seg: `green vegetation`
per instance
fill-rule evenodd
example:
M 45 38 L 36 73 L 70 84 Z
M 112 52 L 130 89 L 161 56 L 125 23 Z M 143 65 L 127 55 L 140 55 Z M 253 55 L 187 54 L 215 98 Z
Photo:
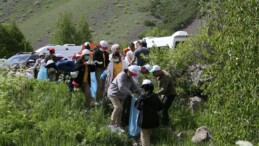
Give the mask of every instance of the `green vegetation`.
M 134 32 L 135 28 L 141 31 L 145 29 L 145 27 L 143 27 L 144 19 L 147 15 L 147 13 L 138 12 L 137 10 L 140 6 L 148 4 L 148 0 L 145 0 L 140 3 L 138 0 L 130 0 L 132 1 L 125 0 L 115 1 L 115 4 L 108 1 L 100 0 L 80 0 L 75 3 L 73 0 L 57 0 L 53 1 L 39 0 L 36 1 L 41 5 L 35 5 L 35 1 L 27 0 L 20 0 L 16 2 L 11 1 L 1 4 L 1 8 L 3 8 L 0 13 L 3 13 L 3 17 L 0 16 L 0 21 L 2 22 L 9 23 L 15 21 L 28 40 L 35 46 L 39 47 L 37 44 L 40 42 L 46 42 L 46 44 L 50 42 L 49 38 L 54 31 L 55 24 L 56 24 L 59 17 L 61 13 L 67 12 L 72 14 L 73 18 L 72 22 L 77 23 L 82 17 L 82 15 L 86 17 L 91 31 L 94 32 L 92 36 L 94 42 L 98 42 L 102 39 L 110 40 L 112 42 L 120 42 L 130 35 L 129 39 L 135 40 L 138 32 Z M 34 13 L 28 13 L 27 10 L 31 9 Z M 114 16 L 118 16 L 115 18 L 119 21 L 114 21 Z M 122 13 L 125 11 L 127 14 Z M 106 23 L 112 21 L 112 23 Z M 112 27 L 108 27 L 109 24 Z M 106 34 L 106 32 L 110 32 Z
M 197 18 L 198 13 L 199 9 L 199 2 L 200 0 L 164 0 L 162 1 L 152 0 L 149 4 L 145 6 L 140 9 L 141 11 L 148 12 L 157 19 L 157 22 L 153 21 L 148 21 L 148 24 L 145 20 L 145 25 L 148 26 L 155 26 L 157 27 L 152 27 L 139 35 L 139 38 L 142 38 L 144 36 L 150 36 L 150 34 L 154 34 L 152 32 L 157 29 L 161 31 L 164 31 L 166 35 L 170 35 L 174 32 L 185 28 L 193 21 L 193 19 Z M 155 34 L 152 36 L 162 36 L 165 34 Z
M 247 140 L 258 145 L 259 140 L 258 136 L 259 122 L 258 110 L 259 102 L 258 98 L 259 88 L 258 84 L 259 74 L 259 61 L 258 38 L 259 34 L 258 13 L 258 0 L 250 0 L 245 3 L 238 1 L 223 1 L 214 0 L 201 2 L 201 14 L 206 21 L 199 35 L 190 37 L 189 41 L 181 44 L 176 49 L 160 48 L 152 48 L 151 53 L 148 59 L 151 65 L 159 64 L 163 69 L 168 70 L 175 79 L 179 96 L 174 102 L 170 110 L 170 117 L 174 126 L 168 127 L 160 127 L 153 132 L 152 143 L 155 145 L 171 145 L 175 146 L 204 145 L 209 145 L 209 143 L 193 144 L 190 139 L 194 133 L 195 129 L 201 126 L 205 126 L 209 128 L 213 135 L 213 139 L 210 144 L 215 145 L 232 145 L 238 140 Z M 132 145 L 127 133 L 121 134 L 112 133 L 106 128 L 109 122 L 110 113 L 106 111 L 103 105 L 96 107 L 84 107 L 83 102 L 83 95 L 79 93 L 70 94 L 64 84 L 57 84 L 46 82 L 42 82 L 16 77 L 10 77 L 5 74 L 0 76 L 0 134 L 0 145 L 105 145 L 108 143 L 111 145 Z M 202 78 L 214 79 L 200 86 L 195 86 L 191 79 L 188 69 L 191 65 L 205 64 L 211 67 L 203 70 Z M 189 97 L 198 94 L 208 99 L 200 109 L 192 114 L 187 105 Z M 154 27 L 148 33 L 152 34 L 156 36 L 166 34 L 170 28 L 160 31 L 161 27 Z M 184 130 L 185 136 L 180 139 L 175 135 Z M 126 8 L 125 5 L 119 4 L 119 1 L 114 1 L 118 8 Z M 104 20 L 111 25 L 118 21 L 113 20 Z M 158 7 L 169 1 L 164 0 L 160 2 Z M 104 31 L 108 35 L 114 35 L 108 31 Z M 153 9 L 154 13 L 160 12 Z M 138 3 L 131 3 L 136 6 Z M 94 31 L 99 34 L 99 30 Z M 185 7 L 189 6 L 186 2 Z M 150 9 L 142 9 L 145 11 Z
M 78 22 L 78 27 L 72 22 L 72 18 L 73 18 L 71 13 L 66 12 L 62 14 L 61 13 L 60 18 L 59 18 L 55 28 L 53 29 L 55 30 L 51 37 L 51 43 L 56 44 L 66 44 L 64 43 L 72 44 L 81 45 L 82 42 L 87 41 L 91 42 L 92 39 L 88 24 L 85 19 L 85 17 L 82 17 L 82 20 Z
M 4 25 L 0 24 L 0 58 L 4 57 L 8 57 L 18 52 L 25 51 L 32 51 L 32 47 L 30 43 L 27 41 L 22 33 L 18 28 L 14 22 L 13 24 L 9 25 Z
M 192 95 L 201 94 L 208 99 L 204 106 L 199 112 L 195 113 L 193 122 L 198 126 L 206 126 L 210 129 L 214 136 L 213 143 L 220 145 L 231 145 L 238 140 L 248 140 L 255 144 L 259 142 L 258 135 L 259 120 L 257 112 L 259 104 L 257 99 L 259 90 L 258 82 L 259 76 L 258 67 L 258 55 L 259 53 L 257 40 L 259 36 L 257 18 L 253 16 L 258 14 L 256 0 L 253 0 L 246 3 L 239 3 L 235 1 L 227 1 L 221 2 L 213 0 L 203 6 L 206 22 L 207 24 L 203 27 L 201 34 L 190 38 L 188 42 L 180 45 L 175 49 L 162 48 L 159 50 L 153 47 L 149 60 L 154 64 L 158 64 L 167 69 L 176 78 L 177 84 L 177 89 L 180 96 L 185 99 Z M 204 70 L 202 78 L 213 79 L 212 81 L 206 83 L 201 87 L 196 87 L 191 81 L 190 75 L 188 71 L 189 66 L 201 63 L 210 65 L 211 67 Z
M 62 146 L 67 145 L 67 146 L 76 145 L 104 145 L 108 143 L 112 145 L 129 145 L 129 138 L 125 135 L 120 135 L 116 133 L 111 133 L 107 127 L 108 123 L 107 116 L 105 116 L 100 108 L 85 108 L 83 104 L 83 94 L 77 93 L 71 95 L 68 91 L 66 84 L 58 84 L 46 82 L 41 82 L 34 80 L 30 80 L 20 77 L 16 77 L 4 75 L 0 75 L 0 133 L 1 131 L 0 140 L 0 145 L 8 146 L 21 145 L 58 145 Z

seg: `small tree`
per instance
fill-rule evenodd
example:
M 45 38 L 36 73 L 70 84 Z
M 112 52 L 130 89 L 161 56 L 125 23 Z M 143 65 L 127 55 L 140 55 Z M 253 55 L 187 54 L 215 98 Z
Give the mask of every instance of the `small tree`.
M 72 19 L 73 21 L 72 14 L 70 13 L 66 12 L 62 14 L 61 14 L 56 25 L 56 27 L 52 36 L 51 37 L 51 43 L 58 44 L 65 44 L 70 43 L 79 45 L 83 42 L 87 41 L 90 42 L 92 41 L 92 37 L 89 28 L 89 26 L 84 16 L 82 16 L 82 18 L 78 23 L 77 25 L 73 24 Z
M 51 37 L 51 42 L 55 44 L 59 44 L 74 43 L 76 42 L 76 30 L 74 25 L 72 21 L 72 14 L 67 12 L 66 12 L 62 14 L 61 14 L 57 22 L 56 26 L 54 30 L 54 32 Z
M 15 23 L 14 23 L 10 25 L 1 25 L 0 23 L 0 57 L 8 57 L 18 52 L 25 51 L 32 51 L 33 49 L 30 43 L 26 40 L 24 36 Z
M 76 44 L 81 44 L 81 43 L 86 41 L 91 42 L 92 42 L 92 36 L 90 31 L 89 26 L 85 18 L 85 16 L 82 16 L 82 17 L 78 23 L 78 27 L 77 36 Z

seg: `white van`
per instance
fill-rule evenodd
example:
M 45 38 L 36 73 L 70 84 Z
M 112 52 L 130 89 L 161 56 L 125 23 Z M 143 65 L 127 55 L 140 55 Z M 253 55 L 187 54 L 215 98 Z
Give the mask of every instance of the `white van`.
M 188 33 L 184 31 L 179 31 L 175 32 L 172 36 L 160 37 L 146 37 L 141 40 L 145 41 L 147 43 L 147 47 L 150 48 L 154 47 L 152 46 L 159 47 L 164 47 L 168 46 L 170 48 L 175 48 L 178 43 L 182 42 L 187 41 Z
M 46 54 L 49 54 L 49 50 L 50 48 L 54 48 L 55 49 L 55 53 L 56 55 L 60 55 L 66 58 L 71 59 L 73 54 L 75 54 L 81 51 L 82 47 L 83 46 L 75 46 L 75 44 L 64 44 L 63 46 L 59 45 L 53 45 L 49 44 L 36 50 L 35 52 L 38 54 L 42 52 Z

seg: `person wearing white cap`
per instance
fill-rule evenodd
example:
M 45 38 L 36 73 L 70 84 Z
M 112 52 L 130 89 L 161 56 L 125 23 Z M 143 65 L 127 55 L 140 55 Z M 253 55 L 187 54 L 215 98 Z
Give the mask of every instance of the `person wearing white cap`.
M 58 76 L 57 67 L 54 61 L 52 60 L 48 60 L 45 67 L 47 68 L 47 73 L 49 82 L 50 81 L 57 81 L 58 80 Z
M 84 48 L 90 50 L 90 43 L 89 42 L 85 42 L 84 44 Z
M 96 66 L 97 85 L 97 99 L 98 101 L 102 99 L 103 97 L 104 85 L 104 81 L 99 78 L 103 72 L 107 67 L 110 61 L 109 60 L 109 53 L 107 52 L 108 48 L 108 42 L 104 40 L 103 40 L 99 42 L 99 47 L 96 47 L 94 53 L 93 57 L 93 61 L 97 63 Z
M 136 108 L 140 111 L 140 113 L 138 117 L 138 125 L 141 129 L 141 140 L 142 146 L 149 146 L 150 144 L 150 138 L 151 130 L 159 126 L 159 121 L 158 110 L 159 112 L 162 108 L 162 104 L 160 100 L 157 95 L 153 92 L 154 88 L 154 86 L 152 82 L 150 80 L 146 79 L 142 82 L 141 88 L 146 92 L 140 96 L 137 100 L 135 104 Z
M 145 64 L 145 65 L 141 67 L 141 71 L 140 72 L 145 75 L 149 73 L 149 72 L 152 68 L 149 64 Z
M 108 94 L 107 94 L 113 105 L 114 109 L 111 116 L 111 122 L 109 126 L 110 128 L 113 127 L 120 127 L 121 125 L 121 119 L 123 107 L 123 100 L 125 100 L 128 96 L 133 97 L 134 97 L 133 92 L 137 93 L 140 95 L 141 95 L 141 91 L 139 87 L 138 88 L 132 78 L 132 76 L 138 76 L 137 69 L 135 66 L 129 66 L 129 67 L 117 75 L 110 85 L 108 89 Z
M 85 49 L 82 51 L 82 55 L 81 57 L 78 61 L 76 65 L 76 71 L 78 71 L 78 74 L 76 79 L 74 79 L 74 81 L 82 90 L 85 96 L 85 104 L 88 105 L 91 103 L 92 96 L 91 93 L 90 89 L 91 85 L 91 77 L 90 73 L 93 72 L 95 72 L 95 65 L 94 65 L 91 63 L 89 63 L 91 59 L 92 52 L 87 49 Z
M 153 75 L 158 81 L 158 85 L 159 89 L 157 92 L 158 95 L 163 95 L 162 104 L 163 102 L 162 117 L 162 124 L 167 125 L 169 124 L 169 118 L 168 111 L 173 101 L 177 95 L 175 87 L 175 84 L 173 83 L 173 79 L 170 74 L 166 71 L 161 69 L 160 66 L 156 65 L 154 65 L 152 69 L 149 71 L 154 74 Z

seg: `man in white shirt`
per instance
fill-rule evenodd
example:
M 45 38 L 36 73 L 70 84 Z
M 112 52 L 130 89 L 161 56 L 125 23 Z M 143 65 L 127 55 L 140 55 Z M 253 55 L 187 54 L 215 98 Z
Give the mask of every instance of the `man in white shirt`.
M 132 61 L 134 56 L 135 47 L 134 43 L 130 43 L 129 46 L 130 49 L 126 54 L 125 60 L 128 66 Z

